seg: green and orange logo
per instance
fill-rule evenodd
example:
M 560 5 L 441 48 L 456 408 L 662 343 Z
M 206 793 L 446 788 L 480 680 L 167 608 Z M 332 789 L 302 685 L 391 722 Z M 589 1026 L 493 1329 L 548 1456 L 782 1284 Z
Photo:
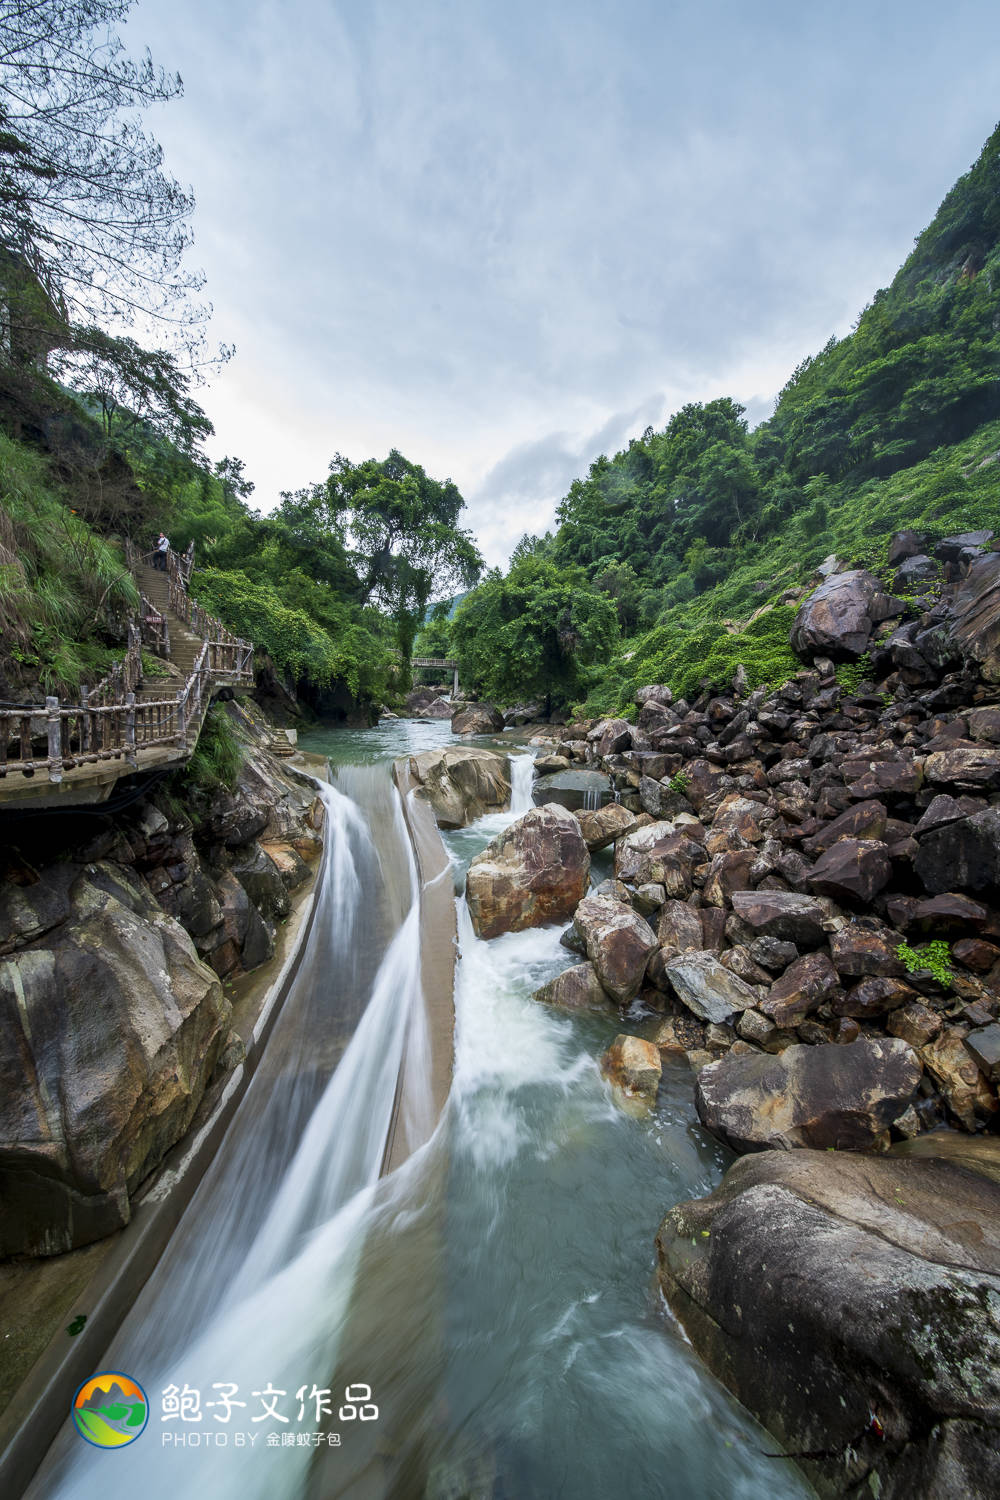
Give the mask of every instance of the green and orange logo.
M 72 1417 L 77 1431 L 89 1443 L 103 1449 L 119 1448 L 130 1444 L 142 1434 L 148 1422 L 149 1406 L 145 1391 L 137 1382 L 121 1371 L 101 1372 L 80 1385 L 73 1402 Z

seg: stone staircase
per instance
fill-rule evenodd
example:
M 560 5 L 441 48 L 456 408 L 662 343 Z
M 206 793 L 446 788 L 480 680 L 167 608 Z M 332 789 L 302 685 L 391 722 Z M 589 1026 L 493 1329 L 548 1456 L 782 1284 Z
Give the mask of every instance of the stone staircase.
M 179 675 L 175 678 L 143 678 L 136 691 L 136 702 L 158 701 L 174 697 L 190 676 L 205 642 L 184 624 L 170 607 L 167 573 L 142 563 L 135 571 L 136 580 L 143 595 L 168 622 L 170 651 L 169 659 Z

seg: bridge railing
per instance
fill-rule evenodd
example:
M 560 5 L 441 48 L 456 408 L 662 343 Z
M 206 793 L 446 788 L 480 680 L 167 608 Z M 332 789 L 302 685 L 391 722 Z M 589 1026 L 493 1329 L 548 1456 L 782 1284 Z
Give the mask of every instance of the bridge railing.
M 141 610 L 140 620 L 129 622 L 126 654 L 94 689 L 82 691 L 79 704 L 68 704 L 50 695 L 43 704 L 10 705 L 0 709 L 0 781 L 13 771 L 29 778 L 46 771 L 50 783 L 61 782 L 65 770 L 116 759 L 135 767 L 139 751 L 172 744 L 187 749 L 193 744 L 210 699 L 213 679 L 220 677 L 253 684 L 253 645 L 229 632 L 226 627 L 187 595 L 185 586 L 193 561 L 193 543 L 183 558 L 171 549 L 167 557 L 168 593 L 171 607 L 204 641 L 185 686 L 172 697 L 137 700 L 135 690 L 143 675 L 141 651 L 144 643 L 166 656 L 169 652 L 168 619 L 140 592 Z M 129 539 L 125 544 L 126 565 L 138 577 L 139 565 L 156 554 L 142 555 Z

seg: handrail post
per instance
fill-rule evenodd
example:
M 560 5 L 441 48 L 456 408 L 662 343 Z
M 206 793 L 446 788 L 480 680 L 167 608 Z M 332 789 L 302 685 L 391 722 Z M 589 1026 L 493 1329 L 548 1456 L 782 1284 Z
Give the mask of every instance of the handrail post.
M 82 758 L 88 754 L 90 749 L 91 727 L 89 704 L 90 691 L 84 687 L 81 691 L 80 749 Z
M 47 718 L 49 781 L 58 784 L 62 779 L 61 721 L 59 711 L 59 698 L 54 696 L 47 696 L 45 700 Z
M 136 730 L 135 693 L 131 690 L 125 697 L 126 712 L 125 717 L 125 756 L 127 763 L 133 766 L 137 766 L 136 744 Z
M 186 689 L 178 692 L 176 696 L 177 700 L 176 721 L 176 738 L 183 742 L 186 737 Z

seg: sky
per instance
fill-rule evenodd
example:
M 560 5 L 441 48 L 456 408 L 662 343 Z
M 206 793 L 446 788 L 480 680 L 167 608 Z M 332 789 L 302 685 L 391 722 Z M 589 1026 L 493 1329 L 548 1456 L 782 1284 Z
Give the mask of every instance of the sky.
M 599 453 L 612 453 L 686 403 L 730 394 L 762 421 L 797 362 L 849 328 L 877 288 L 887 284 L 955 179 L 971 165 L 1000 117 L 1000 7 L 992 0 L 760 0 L 347 0 L 137 0 L 123 37 L 184 79 L 184 97 L 149 111 L 148 127 L 164 147 L 166 168 L 195 194 L 193 264 L 206 272 L 215 340 L 235 343 L 237 354 L 199 395 L 217 431 L 208 453 L 242 457 L 263 511 L 289 491 L 322 479 L 335 452 L 359 461 L 397 448 L 436 478 L 456 481 L 488 564 L 503 564 L 521 535 L 551 528 L 559 499 Z

